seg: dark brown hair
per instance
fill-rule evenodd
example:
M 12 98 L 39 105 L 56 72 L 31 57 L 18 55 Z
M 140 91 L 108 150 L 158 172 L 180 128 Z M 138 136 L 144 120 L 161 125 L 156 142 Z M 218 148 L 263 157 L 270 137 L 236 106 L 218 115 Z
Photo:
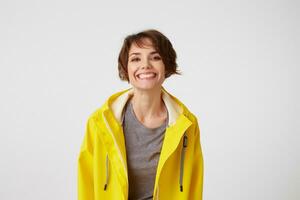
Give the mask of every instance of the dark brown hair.
M 140 47 L 144 46 L 143 39 L 147 38 L 151 40 L 152 43 L 154 48 L 160 55 L 165 66 L 165 78 L 167 78 L 173 74 L 177 74 L 179 75 L 182 73 L 177 70 L 178 66 L 176 62 L 177 55 L 171 43 L 167 37 L 160 32 L 154 29 L 150 29 L 143 31 L 136 34 L 132 34 L 127 36 L 124 40 L 122 47 L 119 54 L 118 61 L 118 67 L 119 75 L 120 79 L 129 82 L 128 72 L 127 70 L 129 51 L 132 44 L 135 43 Z

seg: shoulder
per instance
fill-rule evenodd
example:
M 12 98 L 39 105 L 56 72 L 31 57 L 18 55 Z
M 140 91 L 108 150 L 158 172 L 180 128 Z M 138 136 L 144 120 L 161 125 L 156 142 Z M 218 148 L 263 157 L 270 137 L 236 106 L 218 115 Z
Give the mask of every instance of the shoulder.
M 88 121 L 100 121 L 102 118 L 102 116 L 105 111 L 106 110 L 110 109 L 110 106 L 115 99 L 122 94 L 129 90 L 130 89 L 124 89 L 113 93 L 106 97 L 106 98 L 103 103 L 98 106 L 100 107 L 98 107 L 90 113 L 88 117 Z
M 188 106 L 187 106 L 177 97 L 169 93 L 168 93 L 181 108 L 183 110 L 181 111 L 183 114 L 192 124 L 189 129 L 194 134 L 195 138 L 200 131 L 198 120 L 198 118 L 194 112 L 190 110 Z
M 191 122 L 196 123 L 197 123 L 198 119 L 195 113 L 192 111 L 190 109 L 182 100 L 172 94 L 168 92 L 168 93 L 175 102 L 181 107 L 182 111 L 181 111 Z

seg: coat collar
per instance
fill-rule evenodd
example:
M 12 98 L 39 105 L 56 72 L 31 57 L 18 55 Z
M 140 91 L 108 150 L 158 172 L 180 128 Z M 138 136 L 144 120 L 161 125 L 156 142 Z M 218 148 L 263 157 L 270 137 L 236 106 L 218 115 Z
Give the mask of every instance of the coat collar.
M 133 88 L 130 88 L 115 94 L 111 96 L 108 100 L 107 107 L 111 109 L 114 115 L 114 116 L 119 123 L 122 124 L 123 120 L 122 121 L 123 115 L 123 111 L 126 104 L 128 100 L 133 94 Z M 181 114 L 183 114 L 183 104 L 173 97 L 162 87 L 162 98 L 166 106 L 168 112 L 169 118 L 168 126 L 174 125 L 176 121 Z

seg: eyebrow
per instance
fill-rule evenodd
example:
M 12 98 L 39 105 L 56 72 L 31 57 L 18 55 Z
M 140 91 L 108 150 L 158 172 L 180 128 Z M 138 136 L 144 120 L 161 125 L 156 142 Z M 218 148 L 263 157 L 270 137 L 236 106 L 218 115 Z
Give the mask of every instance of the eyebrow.
M 142 54 L 138 52 L 134 52 L 134 53 L 129 54 L 129 58 L 131 55 L 138 55 Z M 150 56 L 151 55 L 158 53 L 157 51 L 154 51 L 150 52 Z

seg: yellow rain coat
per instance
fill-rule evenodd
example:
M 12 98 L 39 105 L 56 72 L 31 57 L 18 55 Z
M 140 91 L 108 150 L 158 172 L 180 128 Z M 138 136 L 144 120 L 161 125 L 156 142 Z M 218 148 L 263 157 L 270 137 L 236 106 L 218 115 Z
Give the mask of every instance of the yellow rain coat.
M 129 188 L 128 181 L 126 151 L 122 125 L 123 109 L 127 101 L 133 93 L 133 87 L 116 93 L 107 99 L 103 106 L 91 114 L 87 122 L 86 130 L 78 158 L 78 200 L 128 200 L 128 190 Z M 203 182 L 203 159 L 200 138 L 200 131 L 197 119 L 187 108 L 183 103 L 169 93 L 162 86 L 162 98 L 168 111 L 169 117 L 169 122 L 166 129 L 156 173 L 153 195 L 153 200 L 202 200 Z

